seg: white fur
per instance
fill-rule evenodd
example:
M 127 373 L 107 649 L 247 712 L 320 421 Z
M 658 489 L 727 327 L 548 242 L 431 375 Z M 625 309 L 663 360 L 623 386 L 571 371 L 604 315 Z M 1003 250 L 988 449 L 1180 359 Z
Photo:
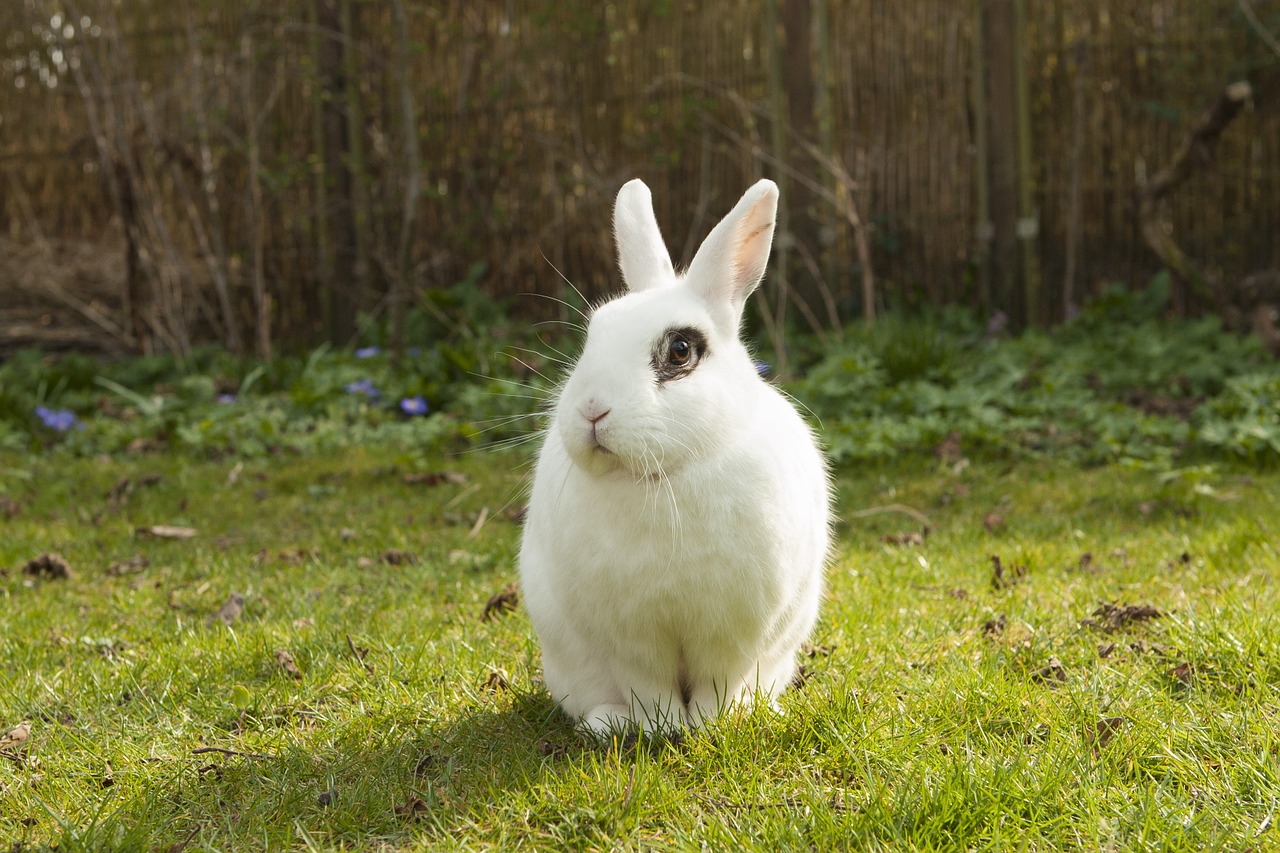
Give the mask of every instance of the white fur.
M 654 218 L 649 191 L 638 179 L 621 188 L 615 209 L 619 262 L 630 292 L 600 307 L 591 319 L 584 351 L 559 394 L 538 460 L 520 555 L 522 597 L 542 644 L 545 685 L 567 713 L 598 734 L 635 723 L 648 730 L 700 724 L 733 702 L 749 702 L 758 694 L 774 702 L 794 677 L 797 651 L 817 620 L 829 534 L 828 486 L 825 467 L 811 432 L 789 402 L 759 376 L 737 333 L 743 304 L 764 273 L 774 226 L 778 188 L 770 181 L 759 181 L 705 240 L 685 276 L 676 276 Z M 660 384 L 651 363 L 655 346 L 668 328 L 699 328 L 707 337 L 707 354 L 689 375 Z

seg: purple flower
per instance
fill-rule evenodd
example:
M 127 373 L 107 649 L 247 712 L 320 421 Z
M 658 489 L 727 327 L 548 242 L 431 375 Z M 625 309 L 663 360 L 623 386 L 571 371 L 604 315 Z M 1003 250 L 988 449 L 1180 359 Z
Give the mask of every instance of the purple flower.
M 766 362 L 762 361 L 756 361 L 755 366 L 757 373 L 761 376 L 767 376 L 771 369 L 770 365 Z
M 367 346 L 369 347 L 360 348 L 355 351 L 355 357 L 358 359 L 366 359 L 374 357 L 381 353 L 381 349 L 377 346 Z
M 419 416 L 427 414 L 428 410 L 428 404 L 422 396 L 404 397 L 399 404 L 401 411 L 410 416 Z
M 351 394 L 358 394 L 364 396 L 369 399 L 375 399 L 380 396 L 380 392 L 369 379 L 363 379 L 352 382 L 345 386 L 346 393 Z
M 216 402 L 220 404 L 227 405 L 233 404 L 237 402 L 237 398 L 236 395 L 229 393 L 221 393 L 216 396 Z
M 35 411 L 40 420 L 49 428 L 61 433 L 66 432 L 74 427 L 83 428 L 74 413 L 68 410 L 53 410 L 39 405 Z
M 1008 315 L 1003 310 L 997 309 L 988 320 L 986 329 L 988 336 L 996 336 L 1003 332 L 1007 326 L 1009 321 Z

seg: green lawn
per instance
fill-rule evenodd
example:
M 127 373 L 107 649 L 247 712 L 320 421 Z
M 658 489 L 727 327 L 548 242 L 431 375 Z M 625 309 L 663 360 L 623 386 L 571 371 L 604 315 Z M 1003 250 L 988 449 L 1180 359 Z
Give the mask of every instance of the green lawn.
M 1280 785 L 1279 473 L 1222 468 L 1170 478 L 1119 466 L 1086 470 L 1040 462 L 946 466 L 932 459 L 839 472 L 839 547 L 829 569 L 829 593 L 800 690 L 787 694 L 784 717 L 762 710 L 733 715 L 680 743 L 598 745 L 580 739 L 539 687 L 537 646 L 522 611 L 482 613 L 514 578 L 526 457 L 483 452 L 438 463 L 454 477 L 409 483 L 391 454 L 354 450 L 335 457 L 199 463 L 168 455 L 112 459 L 0 456 L 0 712 L 0 733 L 30 719 L 30 738 L 0 757 L 0 850 L 102 850 L 520 848 L 567 849 L 1274 849 Z M 68 579 L 29 576 L 26 563 L 49 551 L 62 553 L 74 574 Z M 190 539 L 161 538 L 137 532 L 154 525 L 195 528 Z M 234 593 L 244 598 L 240 615 L 222 609 Z

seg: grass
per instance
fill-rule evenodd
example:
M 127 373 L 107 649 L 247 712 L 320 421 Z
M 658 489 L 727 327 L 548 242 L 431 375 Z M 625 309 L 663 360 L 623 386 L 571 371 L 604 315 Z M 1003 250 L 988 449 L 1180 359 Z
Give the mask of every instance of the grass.
M 918 459 L 839 473 L 839 549 L 829 569 L 829 594 L 799 690 L 787 694 L 784 717 L 764 710 L 737 713 L 683 742 L 597 745 L 580 739 L 539 687 L 537 645 L 520 610 L 481 620 L 487 601 L 514 580 L 519 528 L 507 513 L 523 499 L 519 456 L 475 455 L 440 463 L 466 478 L 407 484 L 391 454 L 358 449 L 338 456 L 199 463 L 174 456 L 73 459 L 63 455 L 0 457 L 0 597 L 0 733 L 29 718 L 31 738 L 0 762 L 0 840 L 11 850 L 460 849 L 1260 849 L 1274 846 L 1280 789 L 1280 590 L 1277 586 L 1280 473 L 1198 469 L 1162 479 L 1145 470 L 981 462 L 958 468 Z M 69 580 L 30 578 L 22 566 L 44 551 L 60 551 L 75 573 Z M 192 526 L 198 535 L 184 540 L 139 536 L 139 526 Z M 210 619 L 236 592 L 244 609 L 228 626 Z M 923 543 L 893 544 L 922 526 L 901 504 L 928 516 Z M 1160 615 L 1128 611 L 1096 614 L 1101 605 L 1151 605 Z M 279 660 L 281 650 L 293 657 L 297 678 Z

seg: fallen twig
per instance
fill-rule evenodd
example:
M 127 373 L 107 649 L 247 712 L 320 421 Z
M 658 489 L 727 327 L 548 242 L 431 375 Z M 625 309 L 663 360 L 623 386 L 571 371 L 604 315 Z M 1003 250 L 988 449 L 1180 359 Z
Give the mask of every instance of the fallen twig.
M 909 506 L 901 504 L 892 504 L 882 506 L 872 507 L 846 514 L 848 518 L 863 518 L 875 515 L 895 512 L 905 514 L 915 519 L 927 528 L 932 526 L 930 519 L 924 513 Z
M 241 757 L 253 759 L 264 759 L 271 760 L 277 758 L 277 756 L 266 754 L 243 752 L 219 747 L 207 746 L 192 749 L 191 755 L 200 755 L 212 753 L 220 754 L 231 757 Z

